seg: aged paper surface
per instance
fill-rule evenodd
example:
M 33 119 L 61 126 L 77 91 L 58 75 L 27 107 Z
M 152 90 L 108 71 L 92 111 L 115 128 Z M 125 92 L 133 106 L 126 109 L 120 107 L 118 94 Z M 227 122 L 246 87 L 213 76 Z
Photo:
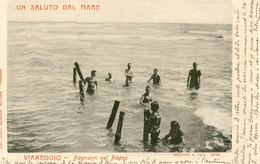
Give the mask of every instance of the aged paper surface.
M 143 1 L 129 0 L 122 2 L 111 0 L 14 0 L 12 1 L 1 1 L 0 12 L 1 32 L 0 45 L 0 162 L 6 164 L 146 164 L 231 163 L 259 163 L 258 111 L 259 103 L 259 27 L 260 5 L 259 0 L 241 1 L 202 1 L 191 2 L 187 0 L 181 2 L 175 1 Z M 150 85 L 153 95 L 153 100 L 159 100 L 162 119 L 158 145 L 154 147 L 141 143 L 143 130 L 143 107 L 138 102 L 146 85 Z M 84 103 L 79 103 L 83 96 L 79 94 L 78 81 L 72 86 L 72 70 L 76 61 L 79 63 L 83 76 L 87 77 L 91 70 L 96 70 L 99 87 L 98 96 L 90 96 L 85 93 Z M 173 120 L 178 121 L 184 134 L 185 146 L 179 151 L 167 146 L 162 139 L 170 129 L 169 123 Z M 120 100 L 119 110 L 126 113 L 119 145 L 114 145 L 118 116 L 116 118 L 112 129 L 106 131 L 106 123 L 109 118 L 113 100 Z M 185 89 L 188 72 L 196 60 L 201 71 L 201 85 L 199 90 L 190 92 Z M 128 62 L 132 64 L 134 71 L 133 83 L 125 88 L 124 71 Z M 163 81 L 159 87 L 146 83 L 156 66 Z M 109 85 L 103 82 L 107 73 L 112 71 L 116 83 Z

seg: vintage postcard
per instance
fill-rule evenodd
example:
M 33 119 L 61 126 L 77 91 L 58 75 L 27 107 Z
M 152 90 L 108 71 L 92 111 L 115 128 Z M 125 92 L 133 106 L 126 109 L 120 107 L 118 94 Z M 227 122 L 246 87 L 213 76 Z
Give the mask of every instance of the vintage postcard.
M 259 44 L 258 40 L 259 30 L 260 1 L 256 0 L 245 1 L 217 0 L 178 1 L 174 0 L 127 0 L 123 1 L 107 0 L 12 0 L 4 1 L 1 7 L 0 74 L 0 161 L 4 164 L 198 164 L 230 164 L 259 163 L 258 113 L 259 93 Z

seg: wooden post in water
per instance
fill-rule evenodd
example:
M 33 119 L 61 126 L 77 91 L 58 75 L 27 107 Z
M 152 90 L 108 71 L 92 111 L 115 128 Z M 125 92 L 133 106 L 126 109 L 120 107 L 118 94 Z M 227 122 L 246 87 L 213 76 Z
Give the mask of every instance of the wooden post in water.
M 76 61 L 74 64 L 77 71 L 81 80 L 82 80 L 83 83 L 84 81 L 84 77 L 83 77 L 78 63 Z
M 150 113 L 149 109 L 144 109 L 144 118 L 143 133 L 143 142 L 148 142 L 149 128 L 150 127 L 149 124 L 148 120 L 151 114 Z
M 120 102 L 120 101 L 115 100 L 112 110 L 109 120 L 107 124 L 107 130 L 111 128 L 115 119 L 117 112 Z
M 120 114 L 117 128 L 115 136 L 114 144 L 117 145 L 118 144 L 120 139 L 121 139 L 121 133 L 124 119 L 125 113 L 121 111 L 120 110 Z
M 76 68 L 74 66 L 73 71 L 73 84 L 75 88 L 76 80 Z
M 82 82 L 83 81 L 79 80 L 79 86 L 80 100 L 82 102 L 84 102 L 84 91 L 83 87 Z

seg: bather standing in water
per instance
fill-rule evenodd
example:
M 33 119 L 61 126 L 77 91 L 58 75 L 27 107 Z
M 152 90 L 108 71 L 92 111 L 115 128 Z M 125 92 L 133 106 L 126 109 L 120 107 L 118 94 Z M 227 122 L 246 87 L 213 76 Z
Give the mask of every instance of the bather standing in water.
M 95 93 L 96 90 L 98 90 L 98 86 L 96 78 L 96 72 L 97 72 L 96 70 L 92 70 L 91 72 L 91 76 L 86 78 L 84 81 L 84 84 L 88 83 L 87 90 L 86 90 L 88 94 L 92 94 Z
M 159 111 L 159 103 L 155 101 L 154 100 L 151 104 L 151 110 L 152 112 L 150 116 L 149 121 L 151 129 L 151 145 L 154 146 L 158 143 L 158 139 L 159 139 L 158 137 L 160 133 L 161 116 L 161 113 Z
M 160 133 L 161 115 L 159 111 L 159 103 L 155 101 L 154 100 L 151 104 L 151 109 L 144 109 L 144 120 L 143 137 L 143 141 L 146 145 L 148 142 L 149 132 L 151 135 L 151 145 L 154 146 L 157 144 L 159 138 L 158 137 Z
M 145 105 L 149 104 L 148 105 L 152 102 L 152 97 L 150 91 L 151 93 L 151 87 L 150 86 L 146 86 L 146 90 L 144 91 L 146 91 L 142 96 L 140 99 L 140 104 Z
M 154 70 L 154 73 L 151 77 L 147 82 L 150 82 L 150 80 L 153 80 L 153 84 L 159 85 L 161 81 L 161 79 L 159 75 L 158 74 L 158 70 L 156 67 Z
M 131 69 L 131 63 L 128 63 L 127 66 L 129 68 L 125 69 L 126 82 L 126 86 L 128 86 L 131 82 L 132 84 L 133 72 Z
M 189 71 L 189 73 L 187 81 L 187 89 L 191 90 L 193 89 L 198 90 L 200 87 L 201 80 L 200 75 L 201 77 L 201 71 L 199 70 L 197 70 L 197 65 L 198 65 L 195 61 L 193 64 L 193 69 Z

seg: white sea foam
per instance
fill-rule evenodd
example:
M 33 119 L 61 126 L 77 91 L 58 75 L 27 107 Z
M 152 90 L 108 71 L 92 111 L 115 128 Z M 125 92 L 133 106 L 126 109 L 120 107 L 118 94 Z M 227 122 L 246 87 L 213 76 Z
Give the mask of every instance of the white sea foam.
M 227 136 L 231 135 L 232 120 L 230 119 L 231 117 L 231 113 L 227 111 L 225 112 L 217 107 L 207 106 L 208 107 L 204 107 L 198 108 L 195 112 L 195 113 L 198 117 L 202 118 L 202 120 L 205 124 L 210 125 L 215 127 L 225 135 Z

